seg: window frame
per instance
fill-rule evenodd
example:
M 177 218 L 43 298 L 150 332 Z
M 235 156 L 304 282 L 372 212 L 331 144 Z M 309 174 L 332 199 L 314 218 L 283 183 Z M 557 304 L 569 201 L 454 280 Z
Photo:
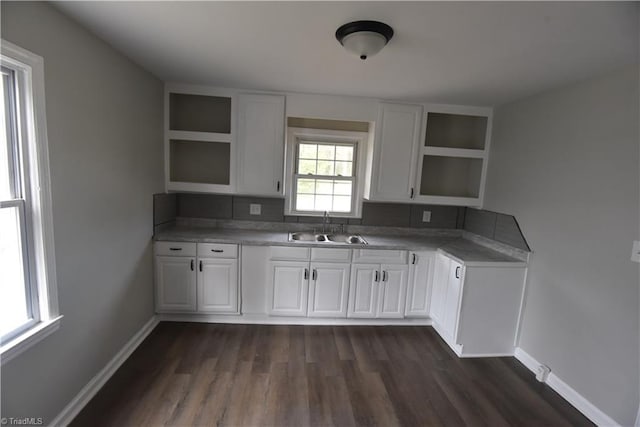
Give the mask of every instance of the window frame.
M 0 43 L 0 61 L 3 67 L 13 70 L 15 80 L 16 132 L 19 154 L 18 165 L 23 194 L 19 194 L 24 202 L 2 202 L 2 206 L 17 205 L 22 211 L 23 255 L 26 251 L 28 284 L 26 285 L 34 319 L 6 336 L 0 343 L 0 360 L 3 365 L 57 329 L 61 319 L 58 304 L 52 210 L 44 83 L 44 63 L 43 58 L 2 39 Z
M 349 145 L 354 147 L 353 165 L 352 169 L 353 175 L 349 177 L 315 175 L 309 176 L 315 179 L 352 181 L 352 196 L 350 212 L 344 212 L 328 211 L 330 215 L 343 218 L 361 218 L 362 203 L 364 188 L 365 154 L 368 148 L 369 136 L 368 132 L 342 131 L 291 127 L 287 129 L 286 154 L 285 207 L 285 215 L 317 217 L 323 216 L 324 211 L 301 211 L 295 209 L 296 205 L 297 194 L 295 190 L 297 179 L 307 176 L 297 174 L 297 163 L 299 152 L 299 145 L 306 142 L 319 144 L 342 145 Z

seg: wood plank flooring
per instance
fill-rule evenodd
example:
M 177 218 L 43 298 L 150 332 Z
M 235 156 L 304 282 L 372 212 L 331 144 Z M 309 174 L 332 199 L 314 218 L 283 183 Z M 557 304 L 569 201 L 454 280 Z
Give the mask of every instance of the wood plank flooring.
M 513 358 L 458 359 L 430 327 L 382 327 L 229 325 L 162 322 L 76 418 L 72 426 L 327 426 L 551 426 L 594 425 L 547 386 L 537 382 L 526 368 Z

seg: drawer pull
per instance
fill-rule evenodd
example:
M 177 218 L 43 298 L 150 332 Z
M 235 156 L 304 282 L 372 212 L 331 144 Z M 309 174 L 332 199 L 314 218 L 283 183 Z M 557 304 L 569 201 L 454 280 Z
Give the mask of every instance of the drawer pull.
M 305 268 L 304 271 L 304 279 L 307 280 L 309 275 L 309 272 L 307 268 Z
M 172 251 L 181 251 L 182 249 L 183 248 L 170 247 L 169 250 Z
M 379 281 L 379 272 L 376 270 L 375 272 L 374 281 L 377 282 Z
M 415 265 L 416 263 L 416 256 L 415 252 L 412 256 L 412 264 Z
M 455 278 L 458 279 L 460 278 L 459 271 L 460 271 L 460 267 L 458 266 L 457 265 L 455 272 Z
M 312 276 L 312 280 L 316 280 L 317 278 L 317 270 L 315 269 L 313 269 Z
M 385 282 L 387 281 L 387 271 L 383 271 L 382 273 L 382 277 L 383 277 L 382 281 Z
M 222 253 L 225 251 L 221 249 L 211 249 L 211 252 L 218 253 Z
M 194 271 L 194 260 L 192 259 L 190 263 L 191 272 L 192 271 Z
M 199 263 L 199 271 L 202 272 L 203 270 L 203 263 L 201 260 Z

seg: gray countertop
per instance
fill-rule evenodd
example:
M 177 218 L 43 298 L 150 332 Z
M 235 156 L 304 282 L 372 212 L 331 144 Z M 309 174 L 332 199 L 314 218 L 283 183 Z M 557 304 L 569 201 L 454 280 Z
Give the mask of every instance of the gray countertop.
M 276 231 L 177 226 L 173 226 L 160 231 L 154 236 L 154 240 L 161 241 L 197 242 L 210 243 L 231 243 L 258 246 L 281 246 L 328 247 L 345 247 L 352 248 L 418 250 L 440 250 L 466 265 L 496 265 L 503 264 L 515 266 L 526 265 L 524 261 L 458 236 L 382 235 L 359 233 L 367 241 L 367 245 L 352 245 L 316 242 L 289 242 L 288 233 L 283 231 Z

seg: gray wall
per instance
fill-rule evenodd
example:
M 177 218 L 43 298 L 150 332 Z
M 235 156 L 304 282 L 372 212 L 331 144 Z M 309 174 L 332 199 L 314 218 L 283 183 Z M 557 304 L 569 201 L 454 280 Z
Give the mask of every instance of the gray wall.
M 528 290 L 520 346 L 591 402 L 622 425 L 633 425 L 638 409 L 639 361 L 639 272 L 638 265 L 630 261 L 632 240 L 637 239 L 639 231 L 639 201 L 638 68 L 626 69 L 496 108 L 485 201 L 485 208 L 515 215 L 533 251 L 528 280 Z
M 2 366 L 2 417 L 44 417 L 46 425 L 153 315 L 152 252 L 150 241 L 152 230 L 152 193 L 162 191 L 162 83 L 48 5 L 41 3 L 12 3 L 3 1 L 1 5 L 1 33 L 3 38 L 44 57 L 46 101 L 52 188 L 55 243 L 60 310 L 64 317 L 60 329 L 15 359 Z

